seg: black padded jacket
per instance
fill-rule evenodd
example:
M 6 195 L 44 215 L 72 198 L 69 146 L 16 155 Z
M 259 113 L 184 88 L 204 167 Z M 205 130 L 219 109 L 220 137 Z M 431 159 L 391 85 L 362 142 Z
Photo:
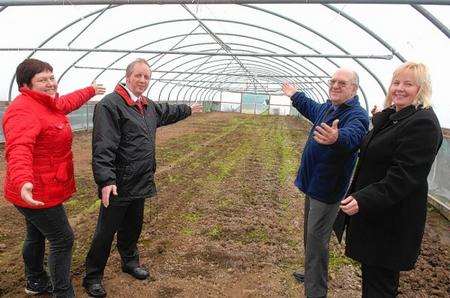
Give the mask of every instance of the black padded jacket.
M 106 95 L 95 107 L 93 122 L 94 124 L 92 140 L 92 163 L 94 178 L 98 186 L 99 199 L 101 195 L 101 189 L 108 185 L 116 185 L 118 193 L 117 198 L 112 198 L 111 203 L 151 197 L 156 194 L 156 188 L 154 180 L 154 174 L 156 169 L 155 148 L 156 129 L 161 126 L 168 125 L 186 118 L 192 114 L 189 106 L 184 104 L 172 105 L 164 103 L 156 103 L 144 98 L 145 103 L 143 113 L 139 112 L 137 105 L 132 101 L 123 86 L 119 84 L 113 93 Z

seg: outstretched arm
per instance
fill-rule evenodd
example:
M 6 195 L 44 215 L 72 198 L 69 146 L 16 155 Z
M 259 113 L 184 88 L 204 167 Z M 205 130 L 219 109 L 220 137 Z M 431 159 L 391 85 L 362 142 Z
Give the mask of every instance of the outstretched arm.
M 184 104 L 172 105 L 165 103 L 159 103 L 155 105 L 156 112 L 158 116 L 158 120 L 157 127 L 163 126 L 175 123 L 186 118 L 191 115 L 192 111 L 190 106 Z M 199 109 L 195 107 L 196 111 Z
M 314 138 L 319 144 L 332 146 L 337 149 L 347 152 L 351 152 L 357 150 L 368 130 L 369 120 L 365 112 L 361 111 L 344 123 L 339 123 L 338 119 L 334 119 L 332 126 L 327 125 L 326 123 L 322 123 L 315 128 L 314 134 Z
M 67 114 L 79 108 L 94 96 L 104 94 L 105 90 L 102 84 L 98 84 L 94 82 L 90 87 L 83 88 L 57 98 L 55 103 L 57 108 L 65 114 Z
M 305 92 L 298 92 L 293 84 L 287 83 L 282 83 L 282 89 L 283 93 L 290 98 L 294 107 L 305 117 L 312 122 L 315 123 L 317 117 L 319 113 L 321 105 L 310 98 L 306 96 Z

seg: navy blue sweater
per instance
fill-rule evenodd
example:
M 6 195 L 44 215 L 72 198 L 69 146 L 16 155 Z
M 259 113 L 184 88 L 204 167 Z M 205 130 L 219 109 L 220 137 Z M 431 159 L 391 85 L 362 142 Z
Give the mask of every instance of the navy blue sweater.
M 330 100 L 325 103 L 320 104 L 307 97 L 303 92 L 297 92 L 291 98 L 293 106 L 305 117 L 312 122 L 313 126 L 310 133 L 302 155 L 300 167 L 294 184 L 307 195 L 314 199 L 330 204 L 337 202 L 343 199 L 355 164 L 358 150 L 363 138 L 368 131 L 369 121 L 367 112 L 360 106 L 358 96 L 355 96 L 334 109 Z M 334 144 L 328 145 L 321 145 L 314 140 L 313 135 L 316 126 L 326 122 L 330 127 L 335 119 L 339 119 L 338 127 L 339 131 L 338 139 Z

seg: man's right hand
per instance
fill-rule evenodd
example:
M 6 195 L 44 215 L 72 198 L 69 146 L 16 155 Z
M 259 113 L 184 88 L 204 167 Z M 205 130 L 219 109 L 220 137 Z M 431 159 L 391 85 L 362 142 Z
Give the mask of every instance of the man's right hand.
M 21 198 L 28 204 L 32 206 L 43 206 L 44 204 L 43 202 L 35 200 L 33 198 L 32 192 L 33 188 L 33 184 L 29 182 L 25 182 L 27 183 L 24 183 L 21 189 Z
M 113 195 L 117 195 L 116 196 L 118 195 L 116 185 L 109 185 L 102 188 L 102 202 L 105 208 L 107 208 L 109 205 L 109 199 L 112 191 Z
M 282 90 L 285 95 L 289 97 L 293 96 L 297 91 L 297 90 L 293 84 L 287 83 L 283 83 L 282 86 Z
M 193 114 L 195 113 L 199 113 L 203 112 L 203 105 L 200 104 L 196 102 L 194 104 L 190 106 L 191 110 L 192 115 Z

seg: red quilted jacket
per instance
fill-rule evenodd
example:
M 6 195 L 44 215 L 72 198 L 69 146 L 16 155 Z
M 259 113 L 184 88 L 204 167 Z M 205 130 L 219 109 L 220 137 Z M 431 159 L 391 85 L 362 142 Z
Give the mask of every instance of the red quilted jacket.
M 7 170 L 4 186 L 4 193 L 7 200 L 18 206 L 29 208 L 49 208 L 60 204 L 67 200 L 75 191 L 75 185 L 71 147 L 72 143 L 72 134 L 71 127 L 66 114 L 77 109 L 95 95 L 95 91 L 93 87 L 84 88 L 63 96 L 53 98 L 44 93 L 34 91 L 22 86 L 20 90 L 21 94 L 17 96 L 5 112 L 3 119 L 3 127 L 5 138 L 5 154 Z M 21 199 L 20 190 L 25 182 L 31 182 L 33 186 L 33 199 L 44 202 L 44 206 L 31 206 Z

